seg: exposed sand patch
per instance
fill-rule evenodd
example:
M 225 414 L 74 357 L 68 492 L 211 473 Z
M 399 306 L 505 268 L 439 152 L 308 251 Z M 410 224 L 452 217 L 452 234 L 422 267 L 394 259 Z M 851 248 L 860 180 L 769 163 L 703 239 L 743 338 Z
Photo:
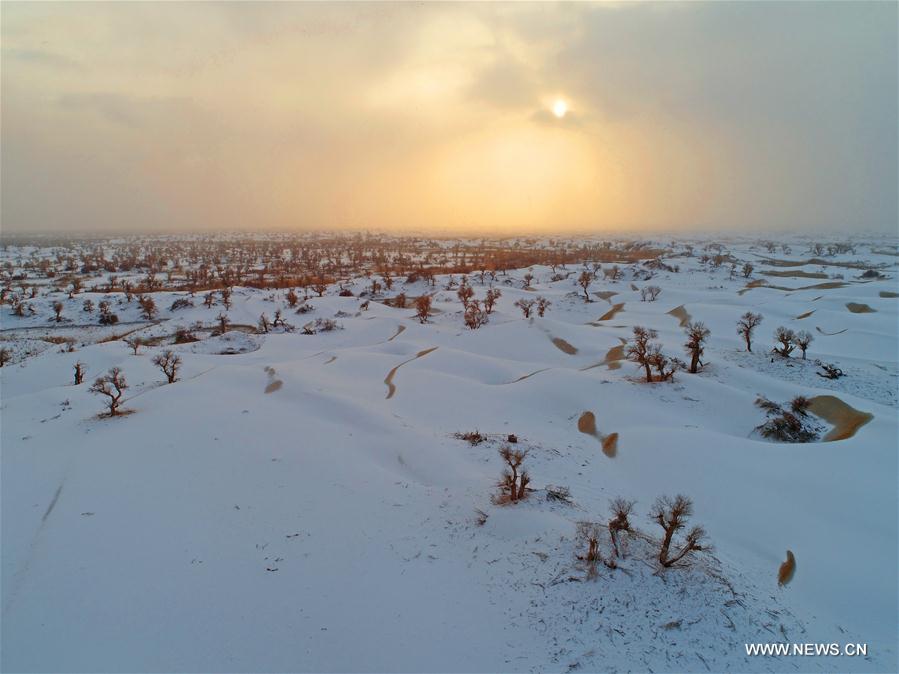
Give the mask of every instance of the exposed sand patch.
M 624 309 L 625 303 L 619 303 L 613 305 L 611 309 L 598 319 L 596 321 L 604 321 L 609 320 L 615 317 L 615 315 Z
M 580 369 L 584 371 L 605 365 L 611 370 L 616 370 L 621 368 L 621 361 L 625 359 L 625 347 L 627 340 L 619 338 L 622 344 L 609 349 L 606 354 L 604 360 L 589 366 Z
M 738 291 L 738 295 L 742 295 L 754 288 L 766 288 L 778 290 L 786 292 L 793 292 L 814 289 L 836 289 L 846 287 L 848 284 L 844 282 L 836 281 L 810 285 L 793 288 L 782 286 L 772 285 L 763 279 L 758 279 L 749 283 L 742 289 Z
M 406 326 L 404 325 L 399 325 L 397 328 L 397 332 L 387 340 L 388 343 L 397 337 L 404 331 L 406 330 Z
M 845 305 L 850 312 L 858 314 L 865 313 L 874 313 L 877 311 L 868 305 L 863 303 L 850 302 Z
M 816 330 L 821 334 L 827 336 L 833 336 L 841 334 L 848 330 L 848 328 L 843 329 L 835 332 L 826 332 L 820 327 L 816 325 Z
M 267 395 L 282 388 L 283 384 L 282 380 L 277 379 L 270 382 L 266 387 L 264 391 Z
M 597 291 L 592 293 L 599 298 L 606 301 L 610 302 L 610 298 L 618 294 L 616 291 Z
M 780 565 L 778 575 L 778 585 L 783 586 L 787 585 L 792 580 L 795 573 L 796 565 L 795 558 L 791 550 L 786 550 L 787 559 Z
M 795 278 L 807 278 L 824 279 L 828 278 L 828 274 L 821 272 L 809 272 L 800 270 L 782 271 L 777 271 L 768 270 L 760 272 L 767 276 Z
M 842 440 L 853 437 L 859 429 L 874 418 L 873 414 L 857 410 L 835 396 L 829 395 L 820 395 L 810 399 L 808 408 L 811 413 L 823 419 L 835 427 L 822 439 L 826 442 Z
M 690 315 L 685 309 L 684 305 L 681 305 L 667 312 L 667 314 L 671 315 L 678 319 L 680 327 L 684 327 L 693 319 Z
M 890 291 L 880 291 L 878 295 L 882 298 L 899 298 L 899 293 Z
M 553 368 L 543 368 L 538 370 L 524 375 L 511 382 L 507 382 L 507 384 L 511 384 L 519 382 L 529 378 L 535 375 Z
M 592 411 L 587 411 L 582 413 L 578 420 L 577 425 L 579 432 L 589 435 L 596 438 L 600 441 L 604 454 L 610 458 L 614 458 L 617 453 L 617 447 L 618 433 L 614 433 L 604 436 L 597 431 L 595 415 Z
M 807 318 L 813 314 L 814 314 L 816 310 L 812 310 L 807 312 L 806 312 L 795 317 L 795 320 L 801 320 Z
M 392 398 L 396 391 L 396 387 L 393 383 L 393 379 L 398 369 L 402 366 L 426 355 L 439 348 L 435 346 L 418 352 L 414 357 L 404 361 L 391 369 L 384 381 L 388 388 L 386 399 Z
M 569 343 L 565 340 L 561 338 L 556 337 L 552 337 L 551 340 L 554 345 L 560 350 L 569 355 L 575 355 L 578 353 L 578 349 Z

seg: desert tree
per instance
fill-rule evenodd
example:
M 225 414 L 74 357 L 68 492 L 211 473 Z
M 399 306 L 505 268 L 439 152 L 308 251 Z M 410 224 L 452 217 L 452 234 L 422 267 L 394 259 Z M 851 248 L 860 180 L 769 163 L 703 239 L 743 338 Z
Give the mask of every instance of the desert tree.
M 641 290 L 641 301 L 654 302 L 662 291 L 662 289 L 658 286 L 653 285 L 644 286 Z
M 633 338 L 629 341 L 626 353 L 627 359 L 643 367 L 645 372 L 646 382 L 653 382 L 651 369 L 653 362 L 652 360 L 653 352 L 651 340 L 657 338 L 657 332 L 652 329 L 639 326 L 633 326 Z
M 465 281 L 465 277 L 463 277 L 463 283 L 459 287 L 457 294 L 462 304 L 464 309 L 468 308 L 469 304 L 472 300 L 474 293 L 474 289 Z
M 220 291 L 222 302 L 226 310 L 230 309 L 232 305 L 231 297 L 232 293 L 231 289 L 226 287 Z
M 659 560 L 663 567 L 670 567 L 682 559 L 691 552 L 703 550 L 702 542 L 705 537 L 705 532 L 702 527 L 694 526 L 686 535 L 680 549 L 672 554 L 671 547 L 674 535 L 685 527 L 687 520 L 693 515 L 693 504 L 691 499 L 682 495 L 678 495 L 673 498 L 666 496 L 658 497 L 649 514 L 650 519 L 660 525 L 665 533 L 660 545 Z
M 416 316 L 421 324 L 427 323 L 432 303 L 432 299 L 430 295 L 421 295 L 415 300 Z
M 629 516 L 636 502 L 627 500 L 621 497 L 610 500 L 610 506 L 613 516 L 608 522 L 608 528 L 615 556 L 622 557 L 621 548 L 619 541 L 619 535 L 623 533 L 632 531 L 629 520 Z
M 776 343 L 772 351 L 788 359 L 795 347 L 795 340 L 796 336 L 792 329 L 787 328 L 783 326 L 779 326 L 775 331 L 774 336 Z
M 282 315 L 282 309 L 276 309 L 273 316 L 272 327 L 277 327 L 288 328 L 288 325 L 284 319 Z
M 502 293 L 499 289 L 489 288 L 486 293 L 484 301 L 484 307 L 487 314 L 491 314 L 499 297 L 501 297 Z
M 142 338 L 138 336 L 134 335 L 128 337 L 124 340 L 127 345 L 132 349 L 134 355 L 138 355 L 139 348 L 143 346 L 144 342 Z
M 12 351 L 8 348 L 4 347 L 0 347 L 0 367 L 2 367 L 11 360 L 12 356 Z
M 552 303 L 547 299 L 539 295 L 536 299 L 537 312 L 539 317 L 544 317 L 546 310 L 550 307 Z
M 737 334 L 743 337 L 746 344 L 747 351 L 751 353 L 751 344 L 753 335 L 755 328 L 763 321 L 763 315 L 748 311 L 740 317 L 737 323 Z
M 106 404 L 109 411 L 109 416 L 115 416 L 119 413 L 118 411 L 124 391 L 129 387 L 121 370 L 119 367 L 114 367 L 109 370 L 107 374 L 97 378 L 90 388 L 90 392 L 100 395 L 108 397 Z
M 685 364 L 679 358 L 666 356 L 661 349 L 661 345 L 654 343 L 650 345 L 648 357 L 648 363 L 657 371 L 657 381 L 663 382 L 673 380 L 674 373 L 683 368 Z
M 219 334 L 223 334 L 227 332 L 228 326 L 230 322 L 227 313 L 222 312 L 218 315 L 217 320 L 219 324 Z
M 585 563 L 587 570 L 587 579 L 594 579 L 597 575 L 597 563 L 602 562 L 610 568 L 616 568 L 614 560 L 608 559 L 604 559 L 599 547 L 599 539 L 602 527 L 598 522 L 582 521 L 577 523 L 577 538 L 581 540 L 586 545 L 587 549 L 584 554 L 578 555 L 578 559 Z
M 688 340 L 684 345 L 686 351 L 690 358 L 689 373 L 697 373 L 698 367 L 702 364 L 700 360 L 704 352 L 704 344 L 710 335 L 710 330 L 706 328 L 702 322 L 688 322 L 685 329 Z
M 55 322 L 62 322 L 62 312 L 64 307 L 63 302 L 57 301 L 53 303 L 52 308 L 55 314 Z
M 394 297 L 392 303 L 394 307 L 399 308 L 406 308 L 407 304 L 407 297 L 404 292 L 400 292 L 399 294 Z
M 295 291 L 291 288 L 286 295 L 286 300 L 289 307 L 293 308 L 297 303 L 299 298 Z
M 89 313 L 93 313 L 94 309 L 94 302 L 90 299 L 85 299 L 83 303 L 83 311 Z
M 590 302 L 589 287 L 593 280 L 593 276 L 588 270 L 583 270 L 577 280 L 577 283 L 583 290 L 585 298 L 585 302 Z
M 529 271 L 523 276 L 523 282 L 524 284 L 522 288 L 527 289 L 531 287 L 531 283 L 534 278 L 534 274 Z
M 181 357 L 170 350 L 166 350 L 164 353 L 158 354 L 154 357 L 152 362 L 160 368 L 166 376 L 169 384 L 176 382 L 179 369 L 181 365 Z
M 749 278 L 754 270 L 754 265 L 750 262 L 746 262 L 742 268 L 742 273 L 745 278 Z
M 394 280 L 389 271 L 385 271 L 382 277 L 383 285 L 388 291 L 392 289 Z
M 156 304 L 152 297 L 147 295 L 141 295 L 138 299 L 142 314 L 146 320 L 152 320 L 157 312 Z
M 204 295 L 204 304 L 207 308 L 211 308 L 215 302 L 215 296 L 213 292 L 209 292 Z
M 317 293 L 319 297 L 322 297 L 327 290 L 327 284 L 320 280 L 315 282 L 312 286 L 313 291 Z
M 503 446 L 499 451 L 500 456 L 507 466 L 498 484 L 501 492 L 498 502 L 516 502 L 526 497 L 527 493 L 527 486 L 530 482 L 530 477 L 522 465 L 527 455 L 527 450 L 512 449 L 508 446 Z
M 794 339 L 796 346 L 798 346 L 802 354 L 802 359 L 805 360 L 808 347 L 813 342 L 814 338 L 808 331 L 803 330 L 795 333 Z
M 532 309 L 536 301 L 532 299 L 519 299 L 513 304 L 522 310 L 524 318 L 529 318 Z
M 81 361 L 74 363 L 74 383 L 76 386 L 82 384 L 84 379 L 85 371 L 85 366 Z

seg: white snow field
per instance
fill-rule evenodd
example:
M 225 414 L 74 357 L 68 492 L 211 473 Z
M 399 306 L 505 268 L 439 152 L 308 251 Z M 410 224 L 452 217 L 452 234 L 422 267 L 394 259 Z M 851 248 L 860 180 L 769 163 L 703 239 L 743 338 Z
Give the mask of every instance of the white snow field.
M 184 292 L 155 292 L 159 320 L 142 322 L 137 302 L 110 294 L 122 323 L 107 328 L 81 319 L 84 295 L 47 294 L 32 301 L 37 315 L 18 319 L 2 306 L 2 343 L 14 356 L 2 370 L 2 670 L 88 672 L 388 671 L 451 672 L 634 671 L 897 671 L 897 303 L 896 258 L 883 244 L 804 265 L 811 256 L 775 256 L 745 242 L 727 246 L 733 255 L 756 266 L 750 279 L 684 256 L 665 259 L 680 272 L 658 271 L 651 281 L 634 280 L 635 265 L 614 282 L 597 275 L 588 304 L 574 281 L 583 267 L 568 264 L 569 277 L 555 282 L 549 267 L 533 267 L 532 289 L 523 289 L 524 268 L 496 276 L 502 295 L 486 326 L 469 331 L 454 290 L 398 280 L 389 295 L 435 293 L 433 315 L 422 325 L 414 313 L 373 300 L 361 310 L 367 278 L 343 284 L 358 296 L 341 297 L 333 285 L 305 316 L 284 310 L 296 330 L 251 335 L 260 313 L 286 308 L 285 291 L 234 287 L 230 333 L 172 346 L 175 328 L 200 322 L 212 328 L 222 306 L 168 309 Z M 754 402 L 760 394 L 778 402 L 829 394 L 874 417 L 845 440 L 796 444 L 767 441 L 752 430 L 766 419 Z M 701 373 L 677 372 L 673 382 L 645 384 L 635 363 L 606 357 L 638 325 L 655 328 L 666 353 L 684 357 L 679 307 L 712 330 Z M 680 493 L 690 496 L 714 549 L 695 553 L 678 566 L 662 569 L 656 558 L 661 528 L 647 517 L 655 497 Z M 619 496 L 638 501 L 630 520 L 639 531 L 618 567 L 587 578 L 576 522 L 609 520 L 608 499 Z M 516 434 L 534 489 L 520 504 L 493 504 L 503 465 L 497 453 L 509 434 Z M 745 644 L 867 644 L 867 656 L 747 656 Z M 111 366 L 121 367 L 129 383 L 121 417 L 102 417 L 103 400 L 87 388 Z M 773 330 L 782 325 L 814 334 L 807 361 L 772 357 Z M 179 381 L 169 385 L 151 357 L 170 348 L 184 359 Z M 749 354 L 736 332 L 736 320 L 748 309 L 764 315 Z M 578 418 L 586 410 L 595 414 L 598 434 L 618 433 L 617 451 L 604 452 L 598 438 L 578 431 Z M 513 302 L 540 296 L 553 302 L 545 317 L 524 318 Z M 315 318 L 334 318 L 342 329 L 306 336 L 299 328 Z M 129 332 L 157 340 L 134 355 L 122 339 L 100 340 Z M 779 587 L 778 570 L 789 548 L 797 559 L 793 581 Z M 859 259 L 879 267 L 883 278 L 861 279 L 862 268 L 838 266 Z M 47 320 L 57 299 L 75 321 L 61 326 Z M 568 486 L 572 503 L 547 500 L 546 485 Z M 812 360 L 836 364 L 847 376 L 829 381 Z M 642 302 L 639 289 L 649 282 L 663 288 L 656 302 Z M 74 353 L 44 340 L 55 335 L 75 337 Z M 454 436 L 475 429 L 488 436 L 476 446 Z M 87 365 L 85 383 L 73 386 L 74 362 Z M 818 279 L 763 274 L 787 270 L 818 274 Z M 471 273 L 476 299 L 488 289 Z M 622 302 L 613 318 L 597 320 Z

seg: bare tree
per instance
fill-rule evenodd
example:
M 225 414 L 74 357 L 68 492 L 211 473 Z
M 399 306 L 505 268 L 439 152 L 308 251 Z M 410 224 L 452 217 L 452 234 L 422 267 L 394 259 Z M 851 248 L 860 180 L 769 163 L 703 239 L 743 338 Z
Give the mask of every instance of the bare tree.
M 97 378 L 94 383 L 90 388 L 90 392 L 108 397 L 106 404 L 109 411 L 109 416 L 117 416 L 124 390 L 128 388 L 124 375 L 118 367 L 114 367 L 109 370 L 107 374 Z
M 814 341 L 814 337 L 807 331 L 803 331 L 796 332 L 794 339 L 802 354 L 802 359 L 805 360 L 808 347 Z
M 464 321 L 467 327 L 473 330 L 479 328 L 488 322 L 488 314 L 482 309 L 478 300 L 469 300 L 469 301 L 464 313 Z
M 610 506 L 613 516 L 608 523 L 608 529 L 616 558 L 622 556 L 618 538 L 620 533 L 632 531 L 629 520 L 629 516 L 636 502 L 627 500 L 621 497 L 618 497 L 610 501 Z
M 85 366 L 81 361 L 74 363 L 74 383 L 76 386 L 82 384 L 84 379 L 85 371 Z
M 507 466 L 498 485 L 502 491 L 498 502 L 516 502 L 526 497 L 527 493 L 527 486 L 530 482 L 530 478 L 526 470 L 522 466 L 523 462 L 527 455 L 527 450 L 512 449 L 508 446 L 503 446 L 499 451 L 500 456 Z
M 169 349 L 164 352 L 154 357 L 152 362 L 160 368 L 166 376 L 169 384 L 176 382 L 178 371 L 181 365 L 181 357 Z
M 85 299 L 83 303 L 83 311 L 89 313 L 93 313 L 94 309 L 94 302 L 90 299 Z
M 421 295 L 415 300 L 416 316 L 422 324 L 426 323 L 431 309 L 432 299 L 430 295 Z
M 400 292 L 397 296 L 394 297 L 392 303 L 394 307 L 399 308 L 406 308 L 407 304 L 407 297 L 404 292 Z
M 226 310 L 230 309 L 232 305 L 231 298 L 232 293 L 230 288 L 225 287 L 220 292 L 222 298 L 222 302 Z
M 692 551 L 703 551 L 702 541 L 706 537 L 703 527 L 695 526 L 688 532 L 680 549 L 672 557 L 670 548 L 675 534 L 686 526 L 686 522 L 693 513 L 693 505 L 692 500 L 682 495 L 678 495 L 673 498 L 666 496 L 659 497 L 654 504 L 650 512 L 649 517 L 663 528 L 664 534 L 658 558 L 663 567 L 671 567 Z
M 626 358 L 644 368 L 645 372 L 646 382 L 653 382 L 651 370 L 653 363 L 652 359 L 653 355 L 651 340 L 657 338 L 657 331 L 640 326 L 634 326 L 632 339 L 629 343 L 626 353 Z
M 684 346 L 690 358 L 690 362 L 689 373 L 697 373 L 698 367 L 702 364 L 700 359 L 704 352 L 704 344 L 710 335 L 710 330 L 706 328 L 702 322 L 689 322 L 685 328 L 688 339 Z
M 763 321 L 763 315 L 748 311 L 742 315 L 737 324 L 737 333 L 743 337 L 746 344 L 747 351 L 751 353 L 751 343 L 754 330 Z
M 599 545 L 599 538 L 601 530 L 601 526 L 598 522 L 582 521 L 577 523 L 577 537 L 587 545 L 587 549 L 586 553 L 582 555 L 578 555 L 578 559 L 584 562 L 587 568 L 587 579 L 594 579 L 597 575 L 597 563 L 602 562 L 611 568 L 617 567 L 615 563 L 612 559 L 607 560 L 603 558 Z
M 463 282 L 458 289 L 457 294 L 464 308 L 467 309 L 474 294 L 474 289 L 464 281 L 465 277 L 463 277 Z
M 484 301 L 484 307 L 487 314 L 491 314 L 498 299 L 502 294 L 499 289 L 489 288 L 487 291 Z
M 298 301 L 298 296 L 292 288 L 286 293 L 286 299 L 288 303 L 289 307 L 294 308 Z
M 270 329 L 270 323 L 268 318 L 264 312 L 260 316 L 258 323 L 258 331 L 261 333 L 268 333 Z
M 783 326 L 779 326 L 775 331 L 774 335 L 776 342 L 778 342 L 780 346 L 775 345 L 773 351 L 784 357 L 789 358 L 795 347 L 794 343 L 796 336 L 792 330 Z
M 526 289 L 530 288 L 532 282 L 534 278 L 534 274 L 529 271 L 523 277 L 523 284 L 524 282 L 523 288 Z
M 63 302 L 57 301 L 53 303 L 52 307 L 55 314 L 55 322 L 62 322 L 62 312 L 64 307 Z
M 0 367 L 2 367 L 11 360 L 12 356 L 12 351 L 9 349 L 4 347 L 0 347 Z
M 683 368 L 685 364 L 679 358 L 666 356 L 661 350 L 661 346 L 657 343 L 652 343 L 648 357 L 649 364 L 657 371 L 657 381 L 662 382 L 672 380 L 675 373 L 679 370 Z
M 142 295 L 137 299 L 141 308 L 142 314 L 146 320 L 152 320 L 157 312 L 156 304 L 152 297 L 147 295 Z
M 542 318 L 545 314 L 546 310 L 550 307 L 552 303 L 547 299 L 539 295 L 536 299 L 538 316 Z
M 535 304 L 535 300 L 529 299 L 519 299 L 513 304 L 522 310 L 524 318 L 529 318 L 532 308 Z
M 591 301 L 588 290 L 589 290 L 589 287 L 593 280 L 593 276 L 588 270 L 583 270 L 577 280 L 578 285 L 583 289 L 584 294 L 586 303 Z
M 223 312 L 218 315 L 217 319 L 219 323 L 219 334 L 223 334 L 227 331 L 229 323 L 230 323 L 228 315 Z
M 745 278 L 749 278 L 754 270 L 754 265 L 750 262 L 746 262 L 742 268 L 742 273 Z
M 133 350 L 133 355 L 138 355 L 139 348 L 143 346 L 144 342 L 142 338 L 138 336 L 135 335 L 128 337 L 124 340 L 129 347 Z

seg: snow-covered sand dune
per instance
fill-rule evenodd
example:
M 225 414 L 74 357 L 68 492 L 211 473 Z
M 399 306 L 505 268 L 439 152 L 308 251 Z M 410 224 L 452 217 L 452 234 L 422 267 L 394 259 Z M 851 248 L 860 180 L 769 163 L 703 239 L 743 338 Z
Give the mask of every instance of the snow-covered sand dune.
M 77 339 L 76 351 L 22 346 L 54 332 L 45 319 L 2 317 L 4 344 L 14 345 L 15 360 L 0 371 L 2 385 L 3 671 L 784 671 L 896 671 L 897 606 L 897 307 L 895 278 L 860 282 L 854 270 L 823 264 L 770 263 L 744 249 L 760 269 L 807 272 L 745 289 L 748 282 L 682 257 L 680 273 L 660 271 L 651 281 L 663 289 L 655 302 L 641 302 L 638 279 L 596 280 L 590 291 L 610 294 L 587 304 L 573 278 L 552 282 L 550 268 L 533 267 L 532 291 L 521 289 L 522 269 L 497 278 L 503 293 L 489 322 L 477 331 L 464 328 L 459 302 L 438 277 L 433 317 L 423 325 L 407 310 L 327 292 L 307 315 L 284 314 L 295 324 L 335 316 L 342 329 L 315 334 L 231 332 L 172 347 L 169 335 L 198 321 L 212 327 L 221 307 L 163 311 L 161 323 L 120 326 L 162 341 L 135 354 L 120 340 L 101 342 L 111 330 L 63 328 Z M 601 566 L 598 579 L 587 579 L 574 531 L 579 520 L 607 521 L 609 498 L 621 496 L 638 501 L 631 521 L 648 536 L 661 532 L 646 516 L 655 496 L 677 493 L 689 495 L 714 547 L 681 568 L 659 570 L 650 541 L 637 537 L 616 571 Z M 872 417 L 845 440 L 799 444 L 767 443 L 752 432 L 765 418 L 753 402 L 759 394 L 777 401 L 828 395 Z M 666 352 L 682 356 L 683 323 L 702 320 L 712 332 L 700 374 L 677 373 L 673 382 L 645 384 L 621 345 L 636 324 L 654 328 Z M 867 642 L 867 658 L 748 658 L 745 642 Z M 491 503 L 503 465 L 496 452 L 508 434 L 516 435 L 535 489 L 523 503 L 501 506 Z M 812 361 L 771 359 L 772 332 L 777 325 L 817 331 L 808 355 L 840 366 L 848 376 L 834 381 L 820 378 Z M 100 418 L 101 400 L 70 380 L 75 360 L 87 364 L 86 382 L 118 365 L 128 379 L 124 417 Z M 236 287 L 230 321 L 250 325 L 271 308 L 270 292 Z M 183 356 L 180 380 L 169 386 L 150 358 L 168 347 Z M 765 315 L 747 354 L 734 325 L 747 309 Z M 537 294 L 553 301 L 545 317 L 523 318 L 513 302 Z M 778 586 L 778 571 L 788 549 L 796 555 L 796 572 L 788 586 Z M 572 503 L 546 500 L 546 485 L 568 486 Z M 832 288 L 807 281 L 837 271 L 847 277 Z M 454 436 L 475 429 L 488 437 L 474 446 Z M 123 320 L 140 320 L 134 305 L 119 308 Z M 410 297 L 430 290 L 419 281 L 403 289 Z M 183 293 L 158 293 L 160 307 Z M 601 441 L 616 432 L 615 451 Z M 358 294 L 366 279 L 348 285 Z M 487 290 L 473 280 L 478 299 Z M 850 302 L 872 311 L 846 310 Z

